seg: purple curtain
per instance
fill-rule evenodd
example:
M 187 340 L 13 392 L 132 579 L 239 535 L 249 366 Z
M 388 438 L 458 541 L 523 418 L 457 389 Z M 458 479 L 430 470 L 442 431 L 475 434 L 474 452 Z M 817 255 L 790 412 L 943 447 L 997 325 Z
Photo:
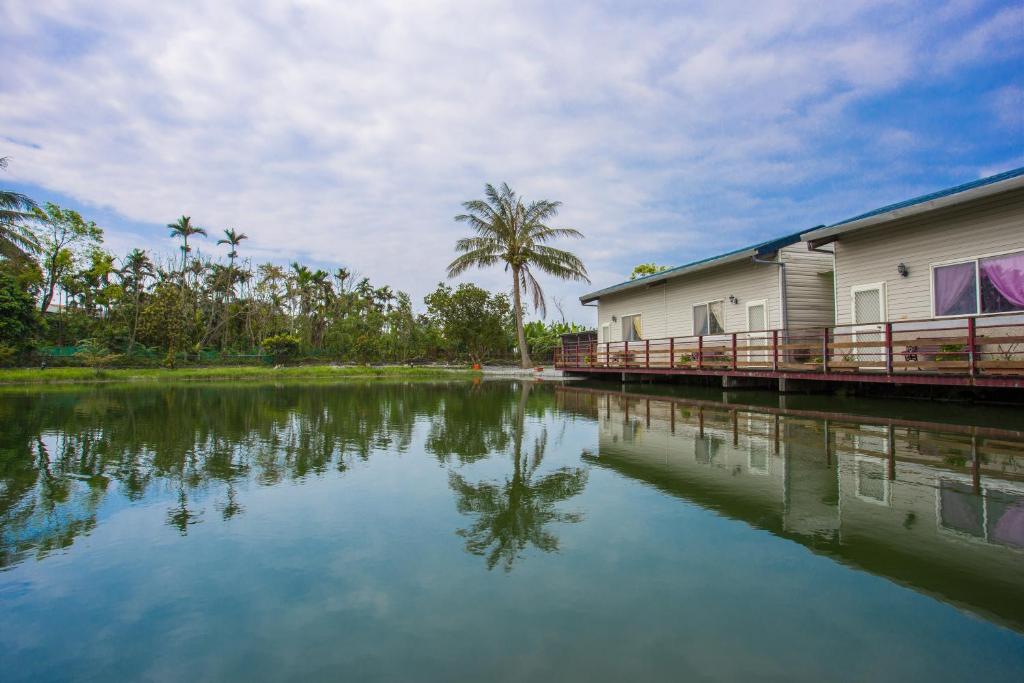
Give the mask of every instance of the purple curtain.
M 940 315 L 951 315 L 974 312 L 973 307 L 969 310 L 957 310 L 957 304 L 969 285 L 973 285 L 975 274 L 975 266 L 973 262 L 935 268 L 934 272 L 935 302 L 935 314 Z
M 980 260 L 980 269 L 982 273 L 1002 296 L 1017 307 L 1024 307 L 1024 253 L 1010 255 Z

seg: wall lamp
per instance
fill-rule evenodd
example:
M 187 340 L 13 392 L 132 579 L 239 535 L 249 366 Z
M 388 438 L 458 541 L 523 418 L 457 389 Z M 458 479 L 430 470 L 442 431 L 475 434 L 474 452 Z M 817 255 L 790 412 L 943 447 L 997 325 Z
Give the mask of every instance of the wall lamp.
M 729 299 L 730 303 L 734 304 L 738 304 L 739 300 L 733 295 L 729 295 Z
M 909 270 L 905 263 L 900 262 L 897 267 L 897 271 L 901 277 L 908 277 L 909 274 Z

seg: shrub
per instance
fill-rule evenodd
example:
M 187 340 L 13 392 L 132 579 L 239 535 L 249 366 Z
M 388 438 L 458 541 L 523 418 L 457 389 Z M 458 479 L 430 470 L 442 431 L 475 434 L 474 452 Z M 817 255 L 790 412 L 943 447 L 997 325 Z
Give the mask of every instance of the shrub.
M 282 334 L 264 338 L 262 345 L 264 352 L 273 356 L 276 362 L 284 362 L 293 358 L 298 354 L 300 346 L 300 340 L 297 336 L 288 334 Z

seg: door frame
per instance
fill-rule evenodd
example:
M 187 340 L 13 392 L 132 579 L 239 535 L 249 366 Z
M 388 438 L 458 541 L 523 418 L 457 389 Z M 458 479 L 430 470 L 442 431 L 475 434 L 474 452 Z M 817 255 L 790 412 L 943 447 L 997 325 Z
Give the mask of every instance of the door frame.
M 765 349 L 752 351 L 748 348 L 754 341 L 756 346 L 765 346 L 769 338 L 768 328 L 770 328 L 768 303 L 766 299 L 746 301 L 745 308 L 745 315 L 746 339 L 748 349 L 746 353 L 748 363 L 761 362 L 766 365 L 771 365 L 771 354 Z M 750 323 L 750 309 L 757 306 L 763 307 L 764 313 L 764 330 L 751 330 Z M 752 332 L 759 332 L 753 335 Z
M 851 300 L 852 340 L 856 344 L 861 333 L 876 335 L 884 335 L 884 325 L 888 318 L 887 291 L 885 280 L 880 282 L 852 286 L 850 290 Z M 861 323 L 857 322 L 856 299 L 856 294 L 865 291 L 879 291 L 880 320 Z M 870 362 L 878 361 L 879 357 L 884 355 L 884 350 L 879 351 L 876 346 L 874 350 L 865 352 L 857 348 L 853 355 L 859 360 Z M 863 366 L 868 369 L 873 366 Z M 862 358 L 865 354 L 868 358 Z

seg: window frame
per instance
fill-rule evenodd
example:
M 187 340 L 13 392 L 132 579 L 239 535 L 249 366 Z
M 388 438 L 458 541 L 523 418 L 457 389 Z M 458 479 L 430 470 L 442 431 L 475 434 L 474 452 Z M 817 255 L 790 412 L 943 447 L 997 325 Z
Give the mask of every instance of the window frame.
M 930 311 L 932 319 L 948 319 L 970 317 L 988 317 L 992 316 L 1020 314 L 1024 313 L 1024 309 L 1017 311 L 1005 311 L 984 313 L 981 309 L 981 294 L 982 288 L 981 284 L 980 261 L 985 259 L 1016 254 L 1024 254 L 1024 250 L 1019 248 L 996 252 L 929 263 L 929 279 Z M 962 264 L 973 262 L 975 267 L 975 313 L 940 315 L 936 313 L 935 286 L 934 280 L 935 272 L 937 268 Z
M 627 339 L 625 333 L 625 324 L 627 318 L 637 317 L 640 318 L 641 326 L 641 331 L 643 328 L 643 316 L 642 312 L 632 313 L 624 314 L 619 316 L 620 322 L 621 342 L 630 342 L 643 341 L 644 339 L 641 335 L 641 339 L 637 340 Z
M 601 324 L 600 332 L 600 336 L 599 343 L 610 343 L 610 338 L 609 340 L 612 325 L 611 321 Z
M 695 302 L 691 304 L 691 336 L 715 336 L 727 334 L 725 298 L 719 298 L 700 302 Z M 707 319 L 709 328 L 707 334 L 699 334 L 696 329 L 695 322 L 695 317 L 693 314 L 694 309 L 700 306 L 704 306 L 708 307 L 708 312 Z M 722 303 L 722 332 L 718 333 L 711 332 L 710 325 L 711 318 L 710 313 L 710 303 Z

